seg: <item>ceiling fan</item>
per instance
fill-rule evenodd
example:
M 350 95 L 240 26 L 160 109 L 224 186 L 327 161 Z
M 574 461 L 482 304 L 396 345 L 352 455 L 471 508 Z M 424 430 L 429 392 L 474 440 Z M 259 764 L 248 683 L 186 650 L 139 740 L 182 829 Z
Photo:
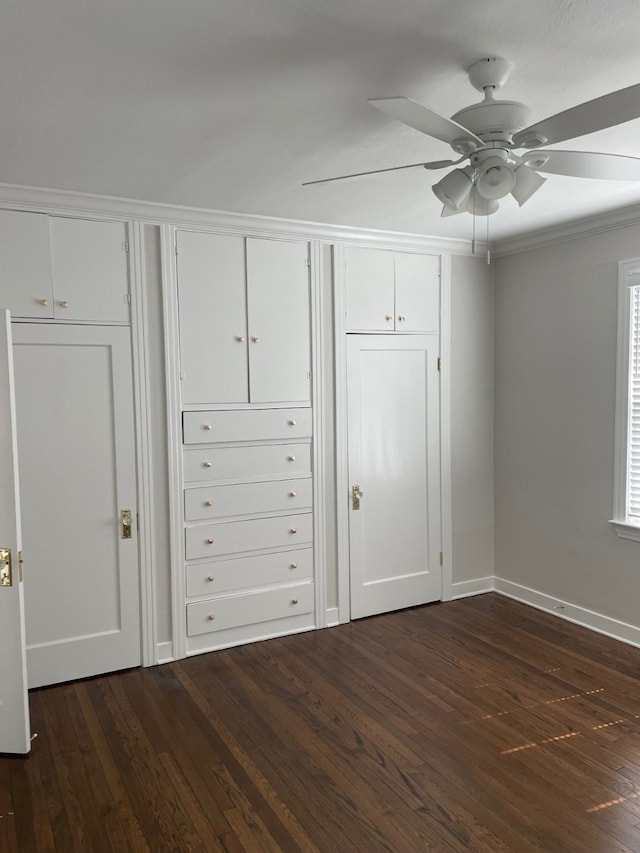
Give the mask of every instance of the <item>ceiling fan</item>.
M 370 104 L 391 117 L 426 134 L 449 144 L 460 159 L 435 161 L 381 169 L 308 182 L 303 185 L 324 183 L 378 173 L 420 167 L 434 171 L 469 161 L 467 165 L 449 172 L 431 188 L 443 205 L 442 217 L 467 212 L 486 217 L 499 209 L 499 200 L 511 194 L 521 207 L 547 180 L 539 172 L 583 178 L 631 181 L 640 180 L 640 158 L 603 153 L 541 149 L 542 145 L 553 144 L 594 132 L 640 117 L 640 83 L 583 103 L 530 125 L 530 110 L 520 102 L 495 99 L 495 95 L 509 78 L 510 66 L 505 59 L 493 57 L 478 60 L 468 70 L 469 80 L 476 89 L 484 93 L 484 99 L 460 110 L 449 119 L 408 98 L 396 97 L 369 100 Z M 516 154 L 514 149 L 532 149 L 522 154 Z

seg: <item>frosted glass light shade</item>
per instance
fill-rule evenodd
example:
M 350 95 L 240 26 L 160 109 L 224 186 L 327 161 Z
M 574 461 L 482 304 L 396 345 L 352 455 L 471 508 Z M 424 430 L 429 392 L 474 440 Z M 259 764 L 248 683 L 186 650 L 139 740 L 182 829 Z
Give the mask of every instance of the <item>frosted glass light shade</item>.
M 497 200 L 483 198 L 479 193 L 476 187 L 474 187 L 467 203 L 466 210 L 473 215 L 478 216 L 487 216 L 497 212 L 499 208 L 499 204 Z
M 520 165 L 515 171 L 515 185 L 511 193 L 521 207 L 542 185 L 547 180 L 533 169 L 526 165 Z
M 472 186 L 472 179 L 465 169 L 458 169 L 449 173 L 431 188 L 440 202 L 447 208 L 455 213 L 463 211 L 470 194 Z
M 493 157 L 486 160 L 482 165 L 482 170 L 476 182 L 476 186 L 479 193 L 483 198 L 489 200 L 502 198 L 509 194 L 513 189 L 516 182 L 516 178 L 513 169 L 502 159 L 497 157 Z

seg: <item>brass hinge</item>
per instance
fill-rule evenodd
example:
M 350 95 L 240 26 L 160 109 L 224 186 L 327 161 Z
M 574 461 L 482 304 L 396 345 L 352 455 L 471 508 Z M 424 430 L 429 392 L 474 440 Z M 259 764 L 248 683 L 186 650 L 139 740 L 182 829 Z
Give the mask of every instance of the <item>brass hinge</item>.
M 439 556 L 439 562 L 440 566 L 443 566 L 443 553 L 444 552 L 440 551 Z
M 128 241 L 124 241 L 123 244 L 123 249 L 125 253 L 129 253 L 129 243 Z
M 437 370 L 440 371 L 441 371 L 441 357 L 438 357 L 437 360 Z

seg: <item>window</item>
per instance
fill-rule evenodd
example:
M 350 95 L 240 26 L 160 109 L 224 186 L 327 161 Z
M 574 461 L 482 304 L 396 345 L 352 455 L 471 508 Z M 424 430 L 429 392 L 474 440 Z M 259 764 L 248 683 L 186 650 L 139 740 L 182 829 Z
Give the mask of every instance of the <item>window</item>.
M 618 315 L 618 342 L 616 408 L 616 432 L 614 498 L 614 514 L 613 523 L 619 536 L 640 541 L 640 260 L 633 262 L 627 262 L 619 264 Z

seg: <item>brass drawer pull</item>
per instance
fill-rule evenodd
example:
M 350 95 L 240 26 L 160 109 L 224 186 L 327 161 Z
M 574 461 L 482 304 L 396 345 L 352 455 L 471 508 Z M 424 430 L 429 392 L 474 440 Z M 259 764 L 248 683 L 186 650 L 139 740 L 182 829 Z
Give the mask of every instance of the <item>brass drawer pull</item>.
M 296 562 L 292 562 L 290 565 L 290 569 L 296 569 L 298 564 Z
M 212 425 L 210 424 L 205 424 L 204 423 L 203 428 L 205 431 L 209 431 L 212 430 Z
M 212 538 L 208 538 L 207 541 L 208 544 L 213 544 L 215 540 Z
M 292 455 L 291 455 L 289 456 L 288 457 L 288 461 L 292 462 L 295 461 L 296 457 Z
M 292 491 L 289 493 L 289 497 L 296 497 L 297 495 L 298 494 L 294 491 Z
M 214 580 L 214 576 L 211 576 L 211 575 L 207 577 L 207 581 L 209 582 L 213 582 Z
M 210 461 L 206 461 L 203 463 L 203 467 L 207 468 L 211 468 L 212 467 L 212 463 Z
M 290 426 L 294 426 L 296 425 L 296 421 L 294 420 L 289 420 L 288 423 Z
M 292 605 L 297 605 L 299 601 L 298 598 L 294 598 L 290 600 Z
M 209 507 L 213 506 L 213 502 L 212 500 L 208 500 L 203 504 L 207 507 Z
M 210 621 L 214 621 L 215 619 L 215 615 L 211 614 L 207 616 L 207 620 Z
M 290 531 L 291 534 L 293 534 L 297 533 L 297 529 L 295 528 L 291 528 Z

